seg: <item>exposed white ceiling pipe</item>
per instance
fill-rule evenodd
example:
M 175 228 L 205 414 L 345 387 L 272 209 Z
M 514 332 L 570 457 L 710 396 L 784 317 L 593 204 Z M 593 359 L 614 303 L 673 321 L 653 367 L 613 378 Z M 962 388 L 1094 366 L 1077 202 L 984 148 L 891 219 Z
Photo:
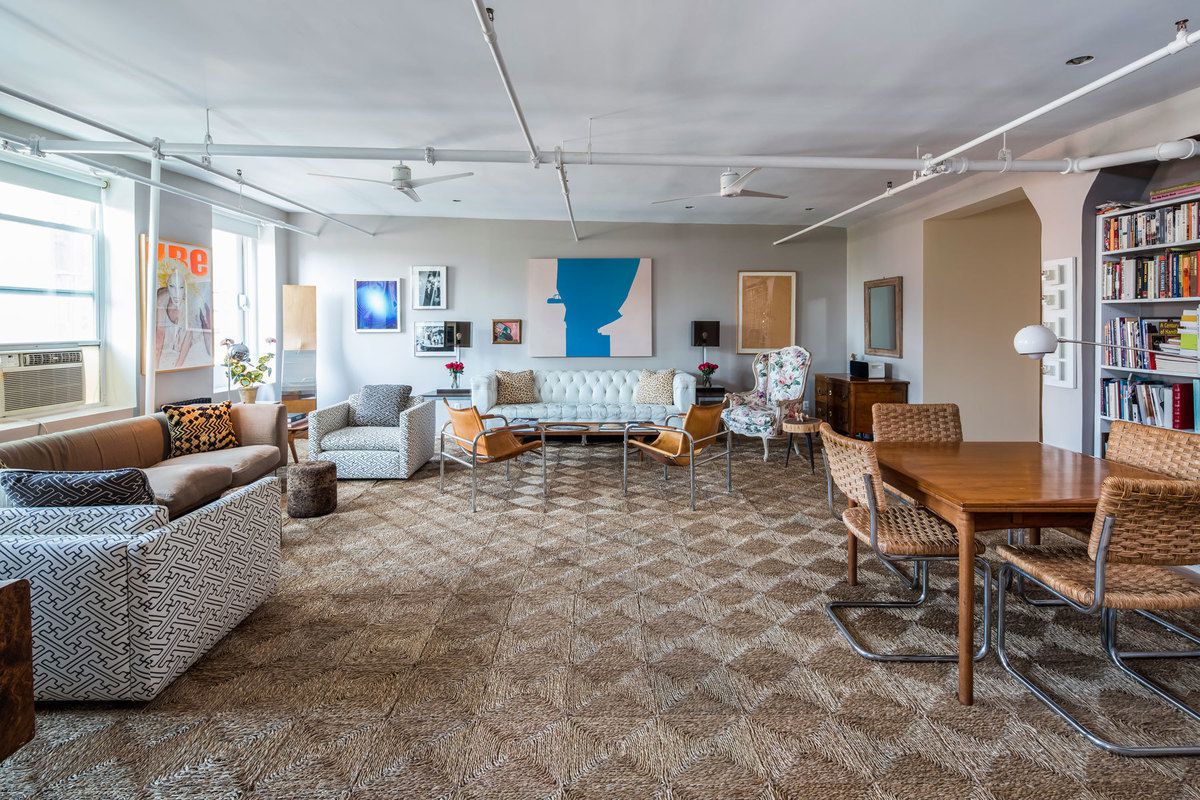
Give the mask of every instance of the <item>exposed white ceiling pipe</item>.
M 0 84 L 0 92 L 36 106 L 110 134 L 144 148 L 139 154 L 143 156 L 147 155 L 147 151 L 165 156 L 157 146 L 161 141 L 147 140 L 38 98 L 5 85 Z M 251 189 L 307 211 L 327 220 L 367 235 L 374 236 L 372 232 L 349 223 L 261 186 L 244 180 L 240 175 L 233 175 L 203 162 L 181 155 L 174 155 L 170 157 L 239 184 L 245 188 Z
M 1177 23 L 1177 34 L 1170 43 L 1071 92 L 1047 103 L 1013 120 L 944 153 L 931 159 L 930 164 L 938 164 L 1046 114 L 1091 93 L 1156 62 L 1179 52 L 1200 40 L 1200 31 L 1189 34 L 1186 29 L 1186 20 Z
M 157 248 L 160 237 L 161 166 L 162 158 L 156 155 L 150 164 L 148 222 L 146 242 L 147 248 L 144 255 L 139 251 L 143 305 L 142 316 L 143 414 L 153 414 L 156 410 L 156 385 L 155 346 L 157 339 Z
M 924 159 L 827 156 L 669 154 L 560 151 L 563 164 L 724 168 L 753 168 L 921 171 L 929 165 Z M 420 148 L 372 148 L 341 146 L 311 146 L 239 144 L 163 143 L 160 148 L 163 155 L 176 156 L 197 155 L 248 157 L 398 161 L 427 161 L 453 163 L 527 163 L 531 156 L 523 151 Z M 953 159 L 948 166 L 951 171 L 981 171 L 1062 172 L 1067 165 L 1064 159 L 1006 161 Z M 146 155 L 146 151 L 136 145 L 122 142 L 59 140 L 44 139 L 41 148 L 48 153 Z M 556 164 L 557 151 L 539 151 L 539 162 Z
M 855 206 L 838 213 L 808 227 L 775 241 L 773 245 L 780 245 L 797 238 L 805 234 L 882 200 L 891 197 L 929 181 L 946 173 L 930 173 L 912 179 L 898 186 L 891 186 L 882 193 Z
M 492 11 L 484 6 L 482 0 L 472 0 L 479 21 L 482 28 L 483 36 L 489 48 L 516 117 L 529 151 L 529 160 L 536 167 L 542 163 L 539 150 L 534 142 L 526 119 L 507 68 L 506 63 L 498 45 L 496 32 L 492 22 Z
M 235 215 L 316 238 L 317 234 L 291 224 L 180 188 L 164 183 L 153 177 L 149 178 L 109 164 L 78 155 L 54 154 L 59 158 L 87 167 L 95 172 L 123 178 L 149 187 L 154 191 L 163 191 L 209 205 Z M 0 140 L 25 149 L 31 153 L 40 152 L 40 140 L 22 137 L 0 131 Z M 151 161 L 152 177 L 156 171 L 155 162 L 161 167 L 161 159 L 156 158 Z
M 575 241 L 578 242 L 580 238 L 577 230 L 573 212 L 565 166 L 560 160 L 555 167 L 558 173 L 562 192 L 568 213 L 573 236 Z
M 1163 161 L 1188 159 L 1200 152 L 1200 143 L 1193 139 L 1185 139 L 1176 141 L 1164 142 L 1152 146 L 1114 153 L 1077 159 L 1075 165 L 1078 171 L 1092 171 L 1117 166 L 1154 160 Z

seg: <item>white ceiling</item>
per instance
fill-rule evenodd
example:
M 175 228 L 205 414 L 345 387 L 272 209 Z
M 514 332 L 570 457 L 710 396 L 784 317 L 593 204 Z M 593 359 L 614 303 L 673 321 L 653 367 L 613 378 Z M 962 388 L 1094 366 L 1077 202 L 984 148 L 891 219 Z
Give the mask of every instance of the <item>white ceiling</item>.
M 593 149 L 624 152 L 913 156 L 917 150 L 941 152 L 1169 42 L 1175 20 L 1197 10 L 1194 1 L 1166 0 L 1147 4 L 1082 0 L 1007 0 L 1003 3 L 781 0 L 494 0 L 497 35 L 538 145 L 584 150 L 588 116 L 593 117 Z M 236 143 L 523 149 L 522 140 L 469 0 L 210 0 L 186 3 L 155 0 L 0 0 L 0 75 L 18 89 L 147 137 L 194 143 L 204 136 L 204 109 L 211 106 L 215 140 Z M 789 224 L 810 223 L 879 192 L 886 180 L 904 180 L 905 173 L 762 170 L 749 188 L 791 195 L 787 201 L 738 198 L 652 206 L 653 200 L 716 191 L 720 169 L 580 166 L 568 168 L 575 211 L 579 220 Z M 414 177 L 474 170 L 475 177 L 422 189 L 423 203 L 415 204 L 386 187 L 309 177 L 310 170 L 388 179 L 388 163 L 230 158 L 216 163 L 303 202 L 336 213 L 559 219 L 565 214 L 554 169 L 517 165 L 413 164 Z M 1018 154 L 1100 121 L 1200 85 L 1200 48 L 1193 48 L 1028 125 L 1008 139 Z M 85 138 L 108 137 L 1 96 L 0 112 Z M 1083 67 L 1064 67 L 1065 59 L 1088 52 L 1097 60 Z M 992 158 L 999 143 L 981 146 L 974 155 Z

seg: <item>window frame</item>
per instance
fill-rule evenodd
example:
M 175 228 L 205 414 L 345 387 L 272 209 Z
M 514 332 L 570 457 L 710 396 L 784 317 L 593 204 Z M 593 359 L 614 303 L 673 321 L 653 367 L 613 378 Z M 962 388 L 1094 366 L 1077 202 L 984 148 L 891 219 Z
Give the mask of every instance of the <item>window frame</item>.
M 214 224 L 212 231 L 213 239 L 212 243 L 215 257 L 215 237 L 218 232 L 235 238 L 237 258 L 236 264 L 237 286 L 235 308 L 240 316 L 238 341 L 249 345 L 249 340 L 258 338 L 258 328 L 257 309 L 252 304 L 245 308 L 241 308 L 241 298 L 251 298 L 251 293 L 247 291 L 248 280 L 256 284 L 258 276 L 258 238 L 241 232 L 227 229 Z M 215 338 L 214 329 L 214 384 L 213 389 L 214 393 L 227 391 L 227 374 L 222 363 L 226 354 L 219 350 L 220 344 Z M 253 262 L 253 275 L 247 276 L 247 264 Z M 213 269 L 221 269 L 220 265 L 214 263 Z M 218 313 L 214 299 L 214 316 Z M 253 253 L 249 252 L 250 248 L 254 249 Z

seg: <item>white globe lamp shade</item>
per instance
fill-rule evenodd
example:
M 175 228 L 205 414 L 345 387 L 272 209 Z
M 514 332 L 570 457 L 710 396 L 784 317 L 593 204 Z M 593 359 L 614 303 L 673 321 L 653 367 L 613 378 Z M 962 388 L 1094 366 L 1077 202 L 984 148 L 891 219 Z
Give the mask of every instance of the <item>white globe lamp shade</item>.
M 1013 346 L 1017 353 L 1037 359 L 1055 351 L 1059 344 L 1057 335 L 1050 329 L 1043 325 L 1029 325 L 1019 330 L 1013 339 Z

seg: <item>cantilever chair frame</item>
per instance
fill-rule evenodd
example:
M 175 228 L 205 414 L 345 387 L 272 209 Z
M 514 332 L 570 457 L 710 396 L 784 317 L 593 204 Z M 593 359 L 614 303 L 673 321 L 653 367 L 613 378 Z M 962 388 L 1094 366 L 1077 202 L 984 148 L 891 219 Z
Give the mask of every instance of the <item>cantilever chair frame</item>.
M 439 438 L 439 492 L 445 492 L 445 467 L 447 458 L 469 468 L 471 473 L 471 512 L 476 513 L 477 480 L 477 470 L 479 466 L 492 463 L 496 463 L 497 459 L 482 456 L 483 462 L 478 451 L 479 443 L 488 436 L 504 432 L 528 436 L 536 434 L 540 436 L 543 507 L 548 497 L 546 436 L 544 429 L 536 425 L 510 425 L 506 416 L 496 414 L 480 415 L 480 420 L 499 419 L 503 421 L 503 426 L 484 430 L 477 434 L 469 441 L 447 431 L 453 424 L 450 420 L 443 425 Z M 470 461 L 457 457 L 446 450 L 445 445 L 448 437 L 470 453 Z M 521 456 L 519 455 L 502 460 L 505 466 L 505 480 L 510 480 L 510 462 Z
M 1085 606 L 1065 596 L 1012 563 L 1005 563 L 999 571 L 998 584 L 996 651 L 1001 665 L 1039 700 L 1097 747 L 1113 754 L 1134 757 L 1152 757 L 1200 755 L 1200 745 L 1170 746 L 1133 746 L 1117 744 L 1103 738 L 1085 725 L 1026 674 L 1017 669 L 1010 661 L 1006 645 L 1006 587 L 1014 578 L 1028 580 L 1050 593 L 1056 600 L 1036 601 L 1033 605 L 1067 605 L 1084 614 L 1100 614 L 1102 645 L 1110 662 L 1144 688 L 1193 720 L 1200 723 L 1200 713 L 1160 684 L 1132 669 L 1125 661 L 1141 659 L 1190 658 L 1200 657 L 1200 651 L 1120 651 L 1117 642 L 1117 609 L 1104 607 L 1106 559 L 1109 542 L 1116 517 L 1108 514 L 1104 520 L 1095 560 L 1095 572 L 1092 604 Z M 1152 620 L 1196 645 L 1200 645 L 1200 638 L 1151 612 L 1136 610 L 1137 614 Z
M 689 487 L 690 491 L 689 509 L 695 511 L 696 480 L 696 466 L 722 458 L 726 460 L 726 493 L 732 493 L 732 432 L 728 427 L 708 436 L 697 439 L 688 431 L 681 427 L 631 422 L 626 424 L 623 436 L 622 487 L 623 495 L 628 495 L 628 478 L 629 444 L 631 435 L 667 432 L 682 434 L 688 442 Z M 725 436 L 725 450 L 696 461 L 696 446 L 718 439 Z M 665 419 L 663 423 L 668 423 L 673 419 L 679 419 L 682 423 L 684 414 L 672 414 Z M 664 481 L 669 478 L 669 464 L 663 463 Z M 680 452 L 677 457 L 685 455 Z
M 869 660 L 883 662 L 927 663 L 938 662 L 957 662 L 958 654 L 897 654 L 872 652 L 861 643 L 837 613 L 837 609 L 898 609 L 921 607 L 928 598 L 928 564 L 935 562 L 958 562 L 958 556 L 895 556 L 884 553 L 878 546 L 878 507 L 873 478 L 870 474 L 863 474 L 870 521 L 869 528 L 871 549 L 885 567 L 911 586 L 919 594 L 913 600 L 893 601 L 831 601 L 825 605 L 827 614 L 851 647 L 857 654 Z M 975 569 L 982 579 L 983 599 L 982 643 L 972 658 L 978 662 L 989 654 L 991 646 L 991 565 L 983 556 L 975 556 Z M 830 509 L 836 514 L 833 498 L 833 476 L 826 457 L 827 497 Z M 898 564 L 913 561 L 913 576 L 908 576 Z

